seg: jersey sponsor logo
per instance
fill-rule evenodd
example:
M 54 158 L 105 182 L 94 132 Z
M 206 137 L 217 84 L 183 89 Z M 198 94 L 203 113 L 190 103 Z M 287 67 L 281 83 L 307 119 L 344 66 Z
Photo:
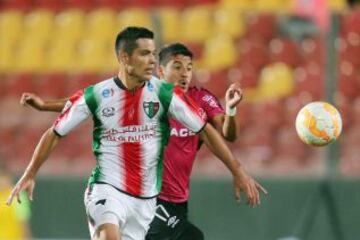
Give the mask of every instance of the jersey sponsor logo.
M 109 117 L 114 116 L 115 112 L 115 108 L 113 107 L 108 107 L 103 109 L 102 110 L 102 116 L 107 117 Z
M 166 209 L 163 205 L 159 204 L 158 206 L 157 204 L 155 216 L 161 220 L 167 223 L 168 226 L 172 228 L 176 228 L 175 227 L 180 220 L 176 215 L 174 216 L 170 216 L 170 215 Z
M 196 133 L 192 132 L 192 131 L 186 128 L 179 128 L 181 129 L 172 128 L 170 134 L 171 136 L 182 137 L 187 137 L 196 135 Z
M 135 142 L 144 142 L 157 136 L 156 135 L 157 124 L 151 124 L 149 125 L 133 125 L 120 128 L 107 130 L 102 133 L 101 138 L 107 141 L 114 142 L 121 142 L 119 143 L 128 142 L 132 143 Z
M 113 96 L 114 92 L 114 90 L 112 89 L 105 89 L 102 91 L 102 96 L 105 98 L 109 98 L 107 97 Z
M 208 95 L 204 95 L 202 98 L 203 101 L 208 102 L 208 103 L 211 107 L 216 108 L 218 107 L 218 105 L 216 101 L 212 96 Z
M 151 101 L 147 102 L 143 102 L 143 108 L 146 114 L 149 118 L 153 118 L 157 113 L 159 109 L 160 104 L 158 103 L 160 102 L 156 102 Z
M 152 92 L 154 89 L 154 87 L 152 83 L 150 82 L 148 82 L 147 87 L 150 92 Z

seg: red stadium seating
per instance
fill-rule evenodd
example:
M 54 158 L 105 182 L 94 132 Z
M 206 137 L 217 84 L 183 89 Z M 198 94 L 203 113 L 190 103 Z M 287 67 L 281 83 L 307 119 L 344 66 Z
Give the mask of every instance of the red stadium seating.
M 359 33 L 360 33 L 360 9 L 356 9 L 348 14 L 343 15 L 341 20 L 341 28 L 340 26 L 341 32 L 342 34 L 346 34 L 353 31 Z
M 7 96 L 12 96 L 17 97 L 19 98 L 23 92 L 37 92 L 36 85 L 36 78 L 34 75 L 25 73 L 23 74 L 16 74 L 9 76 L 6 80 L 6 86 L 7 90 L 5 94 Z
M 6 9 L 16 9 L 24 11 L 26 11 L 32 8 L 32 0 L 1 0 L 0 2 L 1 8 Z
M 62 0 L 50 0 L 52 1 L 46 0 L 33 0 L 33 7 L 36 8 L 42 8 L 49 9 L 53 11 L 59 11 L 63 9 L 64 7 L 64 1 Z
M 249 64 L 243 64 L 238 67 L 236 67 L 230 68 L 227 74 L 228 78 L 231 83 L 236 82 L 240 83 L 241 87 L 245 89 L 250 88 L 256 88 L 258 83 L 258 74 L 253 66 Z
M 261 69 L 264 66 L 269 63 L 269 57 L 267 48 L 267 44 L 261 39 L 257 38 L 251 39 L 246 39 L 245 37 L 245 39 L 238 41 L 237 47 L 238 47 L 240 55 L 240 61 L 238 62 L 245 63 L 249 65 L 250 65 L 257 70 Z
M 293 41 L 289 39 L 287 39 L 275 38 L 270 41 L 269 45 L 269 49 L 271 62 L 282 62 L 287 64 L 293 67 L 295 67 L 301 64 L 302 60 L 299 52 L 298 45 Z
M 248 16 L 247 20 L 248 26 L 247 24 L 247 29 L 246 36 L 251 38 L 260 38 L 266 41 L 268 41 L 275 36 L 275 24 L 276 18 L 274 14 L 268 13 L 270 14 L 264 13 L 262 14 L 252 14 Z

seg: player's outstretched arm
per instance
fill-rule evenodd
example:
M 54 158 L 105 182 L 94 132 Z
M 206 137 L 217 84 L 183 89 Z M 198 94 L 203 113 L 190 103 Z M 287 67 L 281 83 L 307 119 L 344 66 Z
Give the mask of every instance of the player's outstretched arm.
M 20 100 L 20 104 L 24 106 L 29 106 L 40 111 L 48 111 L 61 112 L 65 105 L 68 99 L 45 100 L 44 100 L 34 93 L 23 93 L 21 98 Z
M 230 85 L 226 92 L 225 98 L 226 104 L 226 112 L 224 116 L 224 114 L 220 114 L 214 117 L 211 122 L 215 128 L 219 130 L 222 134 L 225 139 L 230 142 L 234 142 L 237 138 L 237 131 L 236 110 L 237 105 L 240 103 L 243 97 L 243 92 L 239 84 L 235 83 Z
M 7 205 L 11 205 L 14 197 L 16 197 L 18 202 L 21 203 L 20 194 L 21 190 L 26 190 L 30 200 L 34 199 L 33 198 L 33 192 L 35 185 L 35 178 L 38 171 L 41 166 L 55 147 L 59 141 L 59 137 L 53 132 L 53 128 L 51 127 L 44 133 L 37 146 L 34 152 L 30 162 L 27 167 L 24 173 L 13 189 L 7 201 Z
M 244 191 L 248 198 L 248 202 L 251 206 L 255 206 L 260 204 L 260 197 L 259 190 L 267 194 L 267 191 L 256 181 L 252 177 L 248 175 L 243 167 L 235 158 L 219 133 L 208 123 L 200 134 L 201 138 L 212 152 L 224 163 L 231 172 L 233 176 L 235 196 L 236 200 L 240 202 L 240 192 Z

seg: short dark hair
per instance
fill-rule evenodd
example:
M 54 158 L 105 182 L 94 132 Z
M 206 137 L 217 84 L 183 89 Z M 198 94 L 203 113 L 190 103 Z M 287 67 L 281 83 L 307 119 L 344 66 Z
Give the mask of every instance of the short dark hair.
M 131 26 L 130 27 L 126 27 L 125 29 L 118 33 L 115 43 L 115 50 L 117 55 L 119 54 L 121 50 L 123 50 L 130 55 L 131 55 L 134 50 L 137 46 L 136 40 L 140 39 L 141 38 L 145 38 L 154 39 L 154 33 L 148 29 L 143 27 L 139 27 Z
M 190 57 L 192 60 L 193 58 L 193 54 L 184 44 L 180 43 L 173 43 L 162 48 L 159 53 L 159 63 L 164 66 L 169 62 L 171 57 L 178 55 L 182 55 Z

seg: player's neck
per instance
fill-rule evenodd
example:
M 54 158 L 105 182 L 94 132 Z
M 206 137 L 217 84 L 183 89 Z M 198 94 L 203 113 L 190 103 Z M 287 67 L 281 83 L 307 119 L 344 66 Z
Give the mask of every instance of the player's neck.
M 128 74 L 126 73 L 120 72 L 119 71 L 118 76 L 124 86 L 129 90 L 133 90 L 137 88 L 142 87 L 144 83 L 144 81 L 139 80 L 139 79 Z

